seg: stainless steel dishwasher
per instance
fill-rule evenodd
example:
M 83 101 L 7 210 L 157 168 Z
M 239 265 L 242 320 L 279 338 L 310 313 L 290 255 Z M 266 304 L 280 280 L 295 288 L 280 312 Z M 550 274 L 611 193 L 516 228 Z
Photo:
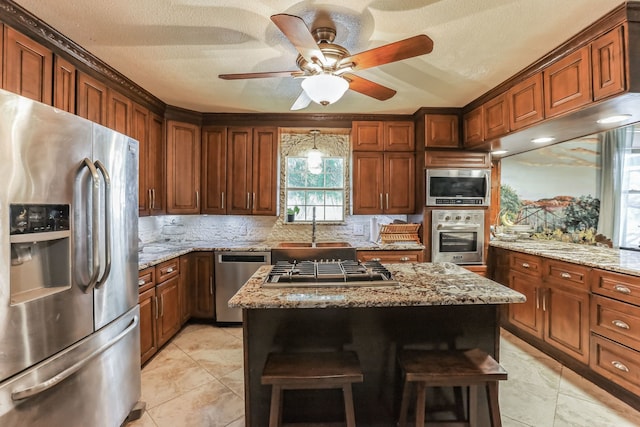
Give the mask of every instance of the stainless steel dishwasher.
M 262 265 L 269 265 L 271 262 L 271 252 L 251 252 L 215 251 L 215 261 L 214 259 L 216 322 L 242 322 L 242 316 L 241 309 L 228 308 L 228 301 Z

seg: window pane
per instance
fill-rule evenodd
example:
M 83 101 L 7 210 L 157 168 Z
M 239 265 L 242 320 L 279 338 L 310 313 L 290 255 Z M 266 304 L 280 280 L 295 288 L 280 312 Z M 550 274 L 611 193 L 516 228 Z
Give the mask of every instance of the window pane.
M 341 191 L 332 191 L 330 190 L 325 192 L 325 204 L 328 206 L 342 206 L 344 203 L 344 193 Z
M 326 179 L 325 186 L 335 188 L 339 187 L 343 187 L 344 178 L 344 174 L 343 159 L 325 159 L 325 167 Z
M 306 170 L 307 171 L 306 163 L 306 159 L 300 158 L 291 158 L 290 156 L 287 160 L 287 169 L 286 173 L 287 181 L 287 187 L 305 187 Z
M 343 208 L 342 206 L 338 207 L 334 207 L 328 206 L 325 209 L 325 219 L 329 221 L 342 221 L 343 219 Z
M 294 205 L 296 205 L 301 206 L 305 204 L 305 191 L 291 190 L 290 189 L 287 193 L 287 205 L 288 207 Z

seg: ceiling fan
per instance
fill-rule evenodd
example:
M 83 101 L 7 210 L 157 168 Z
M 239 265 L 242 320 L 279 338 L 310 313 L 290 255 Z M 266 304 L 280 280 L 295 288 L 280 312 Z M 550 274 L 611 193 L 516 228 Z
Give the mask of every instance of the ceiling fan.
M 305 108 L 313 101 L 324 106 L 336 102 L 349 89 L 379 100 L 386 100 L 394 96 L 397 91 L 353 74 L 353 72 L 430 53 L 433 48 L 433 42 L 427 35 L 419 35 L 352 55 L 346 48 L 333 43 L 337 31 L 330 27 L 320 27 L 309 30 L 304 21 L 299 17 L 287 14 L 277 14 L 270 17 L 274 23 L 296 48 L 299 54 L 296 61 L 299 70 L 251 73 L 221 74 L 219 78 L 227 80 L 278 77 L 304 78 L 301 85 L 303 90 L 290 109 L 297 110 Z

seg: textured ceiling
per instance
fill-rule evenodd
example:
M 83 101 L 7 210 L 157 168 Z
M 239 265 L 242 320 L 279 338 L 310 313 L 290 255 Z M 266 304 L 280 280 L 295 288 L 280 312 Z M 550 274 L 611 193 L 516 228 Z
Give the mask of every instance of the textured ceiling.
M 216 0 L 61 0 L 54 2 L 38 0 L 15 0 L 23 7 L 168 104 L 202 112 L 287 112 L 301 91 L 299 78 L 278 78 L 227 81 L 217 78 L 218 74 L 294 70 L 297 51 L 269 19 L 272 14 L 285 13 L 301 16 L 310 28 L 331 22 L 337 30 L 336 43 L 355 53 L 420 34 L 427 34 L 435 43 L 431 54 L 358 72 L 358 75 L 396 90 L 398 94 L 386 101 L 379 101 L 349 90 L 336 104 L 325 107 L 313 104 L 302 112 L 411 114 L 421 107 L 462 107 L 533 62 L 620 4 L 622 0 L 337 0 L 313 1 L 262 0 L 258 1 Z

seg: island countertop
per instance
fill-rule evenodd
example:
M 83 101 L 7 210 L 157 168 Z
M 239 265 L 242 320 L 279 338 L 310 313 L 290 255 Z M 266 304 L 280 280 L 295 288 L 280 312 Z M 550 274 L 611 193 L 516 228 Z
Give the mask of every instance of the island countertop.
M 266 288 L 261 285 L 273 266 L 262 266 L 229 301 L 229 306 L 233 308 L 254 309 L 285 308 L 355 308 L 378 307 L 404 307 L 417 306 L 499 304 L 525 302 L 526 298 L 521 294 L 507 287 L 469 271 L 455 264 L 449 263 L 418 263 L 414 264 L 389 264 L 385 265 L 399 283 L 397 286 L 347 287 L 314 287 Z

